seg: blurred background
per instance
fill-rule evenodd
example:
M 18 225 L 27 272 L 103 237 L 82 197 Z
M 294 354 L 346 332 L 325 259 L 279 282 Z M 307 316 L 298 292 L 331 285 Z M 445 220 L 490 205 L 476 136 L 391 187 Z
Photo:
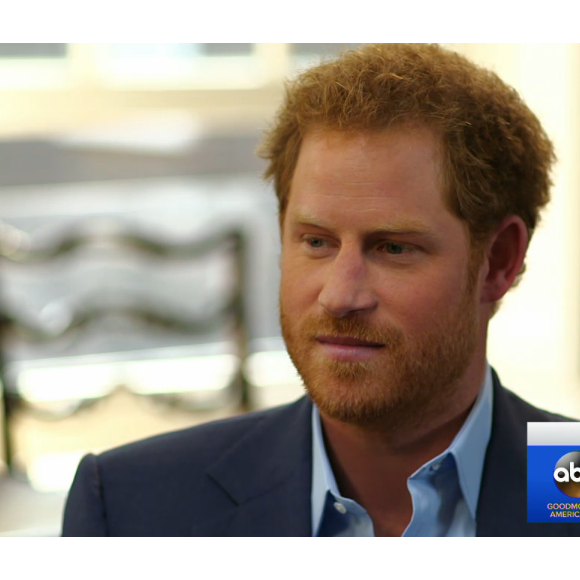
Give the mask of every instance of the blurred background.
M 259 177 L 265 165 L 253 154 L 261 135 L 281 101 L 284 79 L 325 57 L 357 44 L 296 44 L 5 44 L 0 44 L 0 384 L 0 535 L 59 535 L 64 499 L 81 456 L 154 434 L 297 399 L 303 390 L 280 339 L 277 307 L 279 242 L 274 192 Z M 507 298 L 491 324 L 489 358 L 507 386 L 540 407 L 580 418 L 580 44 L 447 44 L 451 48 L 493 69 L 520 92 L 555 142 L 559 158 L 552 202 L 531 245 L 525 279 Z

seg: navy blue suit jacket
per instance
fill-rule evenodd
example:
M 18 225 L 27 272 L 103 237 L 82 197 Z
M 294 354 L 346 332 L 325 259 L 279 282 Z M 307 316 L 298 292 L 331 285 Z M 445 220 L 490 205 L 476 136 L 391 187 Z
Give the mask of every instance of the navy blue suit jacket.
M 206 424 L 127 445 L 96 456 L 88 455 L 81 462 L 67 501 L 64 518 L 63 536 L 311 536 L 311 401 L 305 396 L 293 404 Z M 570 420 L 535 408 L 502 387 L 494 372 L 494 400 L 492 432 L 486 455 L 477 513 L 477 536 L 580 536 L 580 525 L 563 523 L 553 524 L 527 524 L 527 422 L 563 421 Z

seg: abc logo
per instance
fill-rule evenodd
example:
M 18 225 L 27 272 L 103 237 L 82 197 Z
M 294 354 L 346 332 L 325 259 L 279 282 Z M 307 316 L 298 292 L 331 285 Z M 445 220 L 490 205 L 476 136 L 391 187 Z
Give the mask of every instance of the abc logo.
M 580 498 L 580 451 L 576 451 L 568 453 L 561 458 L 556 465 L 553 476 L 557 487 L 565 494 L 571 497 Z

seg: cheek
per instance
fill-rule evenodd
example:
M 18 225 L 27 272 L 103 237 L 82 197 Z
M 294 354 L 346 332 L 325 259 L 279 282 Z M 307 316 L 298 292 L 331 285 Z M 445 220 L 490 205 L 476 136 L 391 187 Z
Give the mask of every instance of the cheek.
M 446 318 L 449 313 L 456 312 L 458 306 L 462 301 L 465 290 L 465 285 L 463 279 L 441 276 L 433 276 L 415 280 L 409 284 L 402 284 L 398 287 L 391 285 L 388 294 L 384 295 L 383 303 L 391 306 L 387 309 L 394 322 L 409 331 L 413 330 L 420 332 L 432 327 L 436 322 Z
M 318 298 L 323 284 L 320 271 L 312 268 L 308 269 L 301 263 L 300 259 L 283 253 L 281 259 L 281 267 L 280 300 L 286 314 L 298 315 L 309 308 L 318 303 Z

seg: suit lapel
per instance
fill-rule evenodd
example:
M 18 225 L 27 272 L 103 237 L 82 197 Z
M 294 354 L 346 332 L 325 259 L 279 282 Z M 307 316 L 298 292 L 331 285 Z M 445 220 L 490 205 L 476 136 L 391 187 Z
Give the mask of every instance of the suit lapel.
M 312 465 L 311 446 L 311 401 L 304 397 L 297 402 L 274 413 L 267 415 L 209 468 L 207 474 L 231 499 L 231 508 L 212 521 L 194 525 L 192 534 L 232 536 L 311 536 L 311 505 L 310 498 Z
M 476 536 L 568 536 L 568 526 L 560 524 L 527 524 L 527 421 L 547 421 L 547 417 L 502 387 L 494 370 L 493 374 L 494 392 L 492 431 L 486 454 L 477 512 Z

